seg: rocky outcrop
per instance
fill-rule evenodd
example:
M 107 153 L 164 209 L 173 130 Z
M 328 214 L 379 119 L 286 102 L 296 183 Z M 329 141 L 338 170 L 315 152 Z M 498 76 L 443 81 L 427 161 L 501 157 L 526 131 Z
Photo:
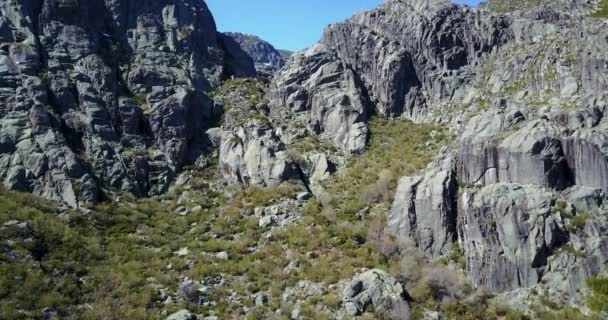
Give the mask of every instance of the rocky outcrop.
M 219 152 L 220 170 L 226 182 L 234 184 L 265 186 L 276 186 L 287 180 L 300 178 L 296 169 L 294 161 L 288 156 L 287 149 L 277 134 L 269 114 L 268 108 L 263 98 L 264 88 L 263 83 L 253 80 L 238 80 L 230 82 L 219 88 L 215 98 L 217 104 L 222 104 L 225 111 L 223 124 L 219 139 Z
M 396 279 L 386 272 L 378 269 L 374 269 L 358 275 L 349 283 L 345 287 L 342 292 L 342 302 L 345 313 L 349 316 L 354 316 L 358 315 L 366 310 L 368 306 L 373 306 L 375 311 L 389 313 L 400 308 L 400 311 L 409 309 L 400 307 L 400 305 L 408 306 L 408 302 L 405 299 L 405 291 L 402 286 Z M 406 315 L 401 315 L 400 319 Z
M 497 184 L 480 189 L 466 189 L 461 196 L 461 214 L 459 218 L 459 232 L 465 254 L 465 259 L 468 273 L 476 285 L 492 289 L 500 292 L 523 287 L 529 287 L 539 283 L 547 264 L 547 260 L 555 248 L 567 241 L 567 234 L 562 217 L 552 214 L 551 210 L 555 201 L 555 196 L 541 187 L 509 184 Z
M 227 66 L 230 68 L 226 71 L 230 74 L 239 77 L 253 77 L 257 74 L 258 70 L 257 64 L 247 50 L 243 48 L 238 40 L 228 34 L 218 33 L 218 39 L 221 46 L 231 59 L 231 63 Z
M 285 64 L 286 58 L 269 43 L 254 35 L 234 32 L 228 32 L 223 34 L 223 36 L 232 38 L 253 60 L 257 71 L 260 75 L 267 76 L 271 76 Z
M 312 47 L 305 51 L 296 53 L 292 57 L 285 68 L 278 73 L 273 80 L 270 95 L 273 112 L 285 112 L 294 113 L 301 123 L 314 133 L 326 137 L 347 154 L 356 154 L 365 150 L 368 132 L 366 121 L 370 111 L 369 102 L 365 97 L 365 91 L 355 73 L 333 53 L 325 46 L 321 44 Z
M 431 257 L 438 257 L 449 253 L 456 238 L 456 219 L 457 215 L 456 200 L 458 187 L 450 159 L 446 159 L 439 169 L 428 170 L 423 176 L 405 177 L 400 179 L 393 204 L 388 215 L 387 231 L 398 237 L 406 239 L 412 239 L 422 252 Z
M 238 183 L 246 185 L 276 186 L 296 175 L 292 160 L 288 156 L 285 147 L 274 134 L 271 128 L 265 127 L 254 121 L 246 124 L 242 127 L 238 127 L 225 131 L 222 137 L 222 143 L 220 147 L 220 161 L 221 171 L 229 183 Z
M 533 185 L 505 184 L 496 184 L 479 189 L 465 189 L 461 197 L 458 232 L 466 263 L 467 272 L 476 285 L 492 289 L 499 292 L 511 291 L 520 288 L 530 288 L 539 287 L 548 292 L 550 296 L 561 301 L 576 301 L 579 290 L 585 287 L 585 279 L 603 272 L 606 268 L 608 242 L 598 235 L 606 226 L 605 217 L 600 213 L 604 197 L 599 190 L 577 187 L 567 191 L 570 202 L 560 199 L 557 193 L 542 187 Z
M 308 154 L 298 161 L 298 165 L 307 181 L 307 185 L 315 196 L 320 197 L 325 190 L 321 182 L 328 180 L 335 171 L 336 171 L 335 164 L 331 162 L 326 154 L 322 153 L 316 153 L 314 154 Z
M 300 207 L 301 203 L 292 199 L 284 199 L 278 203 L 278 204 L 266 207 L 259 207 L 255 208 L 254 213 L 255 217 L 259 218 L 258 225 L 261 228 L 265 228 L 276 227 L 283 228 L 300 220 L 301 216 Z
M 513 133 L 502 141 L 498 141 L 494 138 L 472 135 L 475 138 L 468 138 L 468 134 L 465 130 L 465 137 L 459 155 L 459 177 L 466 183 L 485 185 L 501 182 L 515 182 L 525 184 L 536 184 L 562 190 L 570 186 L 574 183 L 560 138 L 560 132 L 558 127 L 542 121 L 532 121 L 522 128 Z M 470 124 L 477 125 L 477 120 L 473 119 Z
M 360 152 L 364 148 L 361 144 L 366 134 L 365 125 L 368 115 L 374 112 L 387 116 L 405 116 L 415 120 L 429 119 L 432 109 L 442 104 L 450 97 L 465 95 L 462 85 L 471 79 L 471 67 L 480 64 L 484 55 L 514 36 L 509 28 L 511 19 L 479 14 L 475 10 L 455 5 L 448 1 L 404 1 L 392 0 L 381 4 L 377 9 L 359 14 L 344 22 L 328 26 L 319 44 L 305 51 L 294 54 L 282 71 L 275 76 L 270 105 L 276 108 L 288 108 L 294 112 L 308 112 L 301 115 L 303 121 L 319 133 L 329 135 L 337 146 L 350 153 Z
M 245 76 L 256 75 L 251 61 L 232 63 L 242 60 L 238 50 L 227 45 L 217 33 L 214 20 L 204 2 L 134 1 L 128 4 L 118 1 L 51 1 L 6 2 L 0 4 L 3 14 L 0 18 L 0 109 L 0 175 L 5 185 L 11 188 L 43 195 L 74 207 L 83 202 L 94 202 L 112 191 L 127 191 L 139 195 L 152 195 L 165 191 L 175 172 L 185 163 L 192 163 L 205 154 L 206 137 L 201 130 L 218 115 L 204 92 L 230 75 Z

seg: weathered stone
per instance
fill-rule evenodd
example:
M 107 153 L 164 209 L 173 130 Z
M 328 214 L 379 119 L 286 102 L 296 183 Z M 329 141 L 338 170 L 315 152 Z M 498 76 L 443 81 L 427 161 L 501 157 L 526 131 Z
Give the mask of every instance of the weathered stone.
M 355 73 L 324 45 L 318 44 L 303 52 L 295 53 L 283 70 L 275 75 L 272 88 L 271 101 L 273 105 L 274 112 L 283 112 L 296 113 L 306 118 L 306 124 L 311 131 L 325 136 L 346 153 L 351 154 L 356 154 L 365 150 L 368 132 L 365 124 L 369 111 L 369 102 L 364 98 L 363 89 L 357 79 Z
M 170 316 L 165 319 L 167 320 L 196 320 L 196 316 L 191 313 L 187 310 L 181 310 L 177 312 L 170 315 Z
M 389 212 L 387 231 L 400 238 L 413 240 L 422 252 L 431 257 L 437 257 L 449 253 L 456 238 L 456 227 L 457 211 L 456 200 L 458 188 L 454 172 L 452 171 L 450 158 L 436 169 L 428 170 L 423 176 L 415 177 L 405 177 L 400 180 L 394 202 Z
M 505 291 L 523 287 L 530 287 L 540 282 L 547 264 L 547 259 L 557 247 L 568 240 L 561 217 L 550 212 L 556 196 L 542 187 L 512 184 L 496 184 L 479 189 L 466 189 L 461 198 L 462 211 L 459 220 L 459 232 L 461 245 L 464 250 L 467 272 L 476 285 L 499 291 Z
M 373 306 L 376 311 L 390 313 L 396 303 L 407 303 L 405 299 L 405 291 L 399 282 L 393 277 L 384 271 L 378 269 L 374 269 L 358 275 L 349 283 L 344 288 L 342 292 L 342 298 L 343 306 L 347 314 L 351 316 L 355 316 L 365 311 L 368 306 Z
M 507 137 L 502 142 L 478 136 L 472 139 L 465 138 L 459 153 L 458 170 L 460 179 L 470 184 L 486 185 L 499 182 L 510 182 L 526 184 L 537 184 L 561 190 L 573 185 L 573 179 L 560 138 L 560 133 L 557 127 L 541 121 L 535 121 L 529 123 L 523 128 Z
M 253 122 L 244 127 L 238 127 L 231 131 L 225 131 L 222 136 L 222 142 L 220 148 L 220 162 L 221 170 L 226 180 L 230 183 L 239 183 L 247 185 L 276 186 L 283 182 L 295 176 L 292 161 L 288 157 L 286 149 L 272 131 L 267 128 L 259 127 L 257 122 Z
M 302 192 L 297 195 L 296 198 L 299 202 L 304 202 L 308 201 L 311 197 L 311 194 L 308 192 Z
M 244 59 L 235 59 L 238 53 L 223 45 L 210 12 L 204 2 L 191 0 L 175 3 L 168 1 L 149 2 L 141 0 L 131 2 L 126 6 L 117 1 L 53 1 L 34 3 L 1 2 L 0 9 L 3 13 L 0 26 L 0 43 L 11 42 L 0 55 L 0 163 L 12 162 L 10 166 L 0 166 L 0 174 L 6 187 L 35 193 L 76 207 L 85 202 L 95 202 L 103 198 L 102 191 L 129 192 L 139 196 L 155 195 L 166 191 L 175 173 L 187 162 L 192 162 L 207 150 L 199 147 L 209 141 L 204 130 L 211 119 L 219 116 L 204 92 L 231 75 L 254 76 L 255 72 L 252 60 L 243 52 Z
M 220 252 L 216 254 L 216 258 L 220 259 L 221 260 L 228 260 L 229 258 L 229 257 L 228 253 L 223 251 L 224 252 Z
M 260 224 L 258 224 L 260 228 L 266 228 L 270 226 L 274 221 L 273 216 L 267 216 L 260 218 L 259 223 Z

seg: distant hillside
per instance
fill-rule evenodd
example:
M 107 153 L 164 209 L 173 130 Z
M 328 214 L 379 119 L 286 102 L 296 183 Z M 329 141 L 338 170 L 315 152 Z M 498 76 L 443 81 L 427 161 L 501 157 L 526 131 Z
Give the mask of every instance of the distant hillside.
M 236 42 L 240 44 L 241 48 L 253 58 L 257 72 L 262 75 L 271 75 L 285 64 L 285 57 L 269 43 L 254 35 L 239 33 L 228 32 L 223 34 L 229 37 L 233 38 Z
M 289 59 L 294 52 L 289 50 L 280 49 L 278 50 L 277 50 L 282 57 L 286 60 Z

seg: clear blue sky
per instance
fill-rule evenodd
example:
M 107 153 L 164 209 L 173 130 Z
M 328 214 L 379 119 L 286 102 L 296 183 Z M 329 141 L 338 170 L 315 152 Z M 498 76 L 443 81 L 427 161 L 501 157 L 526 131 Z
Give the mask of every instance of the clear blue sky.
M 233 31 L 249 33 L 257 35 L 273 44 L 277 49 L 299 50 L 307 47 L 318 41 L 325 26 L 331 23 L 341 21 L 349 17 L 355 12 L 366 10 L 376 7 L 383 0 L 307 0 L 303 1 L 283 0 L 204 0 L 210 8 L 214 16 L 219 30 L 224 32 Z M 457 2 L 471 4 L 477 4 L 479 0 L 458 0 Z

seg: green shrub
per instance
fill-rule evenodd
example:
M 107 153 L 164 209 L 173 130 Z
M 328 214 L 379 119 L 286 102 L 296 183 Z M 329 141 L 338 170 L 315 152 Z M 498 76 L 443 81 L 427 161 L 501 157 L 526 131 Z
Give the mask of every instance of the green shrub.
M 591 213 L 584 211 L 579 211 L 575 216 L 571 218 L 569 225 L 566 227 L 572 232 L 583 229 L 585 226 L 587 221 L 593 219 L 593 215 Z
M 597 320 L 599 317 L 593 316 L 583 315 L 579 310 L 571 307 L 565 307 L 555 310 L 535 310 L 532 318 L 542 320 L 585 320 L 583 319 L 592 320 Z
M 148 104 L 147 97 L 147 95 L 145 94 L 138 94 L 133 96 L 132 95 L 132 99 L 135 104 L 141 108 L 139 109 L 145 109 Z
M 555 0 L 490 0 L 488 2 L 488 6 L 495 11 L 501 13 L 508 13 L 513 12 L 519 10 L 525 10 L 533 8 L 542 5 L 550 3 Z
M 587 284 L 591 291 L 591 295 L 587 302 L 588 307 L 593 310 L 597 312 L 608 312 L 608 277 L 592 277 L 587 280 Z
M 601 0 L 599 4 L 599 9 L 590 15 L 593 17 L 598 18 L 608 18 L 608 0 Z
M 586 258 L 587 256 L 584 252 L 577 250 L 571 245 L 566 245 L 559 249 L 561 250 L 561 251 L 566 253 L 575 257 L 582 258 Z
M 464 269 L 465 268 L 465 264 L 464 253 L 460 247 L 459 243 L 455 241 L 452 245 L 452 248 L 450 254 L 448 258 L 452 261 L 454 261 L 456 264 L 460 269 Z

